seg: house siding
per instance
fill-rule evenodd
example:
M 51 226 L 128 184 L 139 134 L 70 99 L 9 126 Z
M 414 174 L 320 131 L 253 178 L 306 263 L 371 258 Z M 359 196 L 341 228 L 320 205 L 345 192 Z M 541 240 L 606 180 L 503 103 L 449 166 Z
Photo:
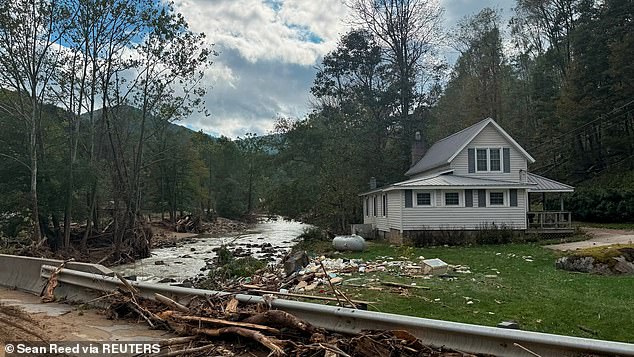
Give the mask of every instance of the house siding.
M 389 191 L 388 194 L 388 205 L 387 230 L 392 229 L 401 229 L 401 221 L 402 209 L 404 206 L 403 195 L 402 191 Z
M 503 225 L 515 229 L 526 229 L 526 190 L 518 190 L 518 207 L 508 207 L 508 198 L 506 201 L 506 206 L 500 207 L 477 207 L 477 194 L 474 195 L 474 207 L 464 207 L 464 190 L 461 190 L 461 207 L 447 207 L 443 205 L 443 190 L 436 190 L 436 206 L 430 207 L 422 207 L 402 208 L 402 230 L 454 230 L 459 229 L 472 230 L 476 230 L 493 223 L 499 226 Z
M 453 169 L 455 175 L 469 176 L 481 178 L 520 182 L 520 170 L 527 171 L 527 158 L 513 146 L 491 125 L 487 125 L 473 140 L 473 141 L 458 154 L 450 164 L 450 168 Z M 510 173 L 496 172 L 482 172 L 468 173 L 468 148 L 494 148 L 496 147 L 506 147 L 510 148 Z

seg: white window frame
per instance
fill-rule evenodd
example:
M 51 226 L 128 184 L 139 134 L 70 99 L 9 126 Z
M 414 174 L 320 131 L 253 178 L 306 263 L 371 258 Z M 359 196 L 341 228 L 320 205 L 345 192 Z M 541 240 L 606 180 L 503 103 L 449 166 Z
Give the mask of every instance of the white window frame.
M 509 207 L 510 202 L 509 201 L 510 197 L 509 196 L 509 190 L 507 189 L 496 189 L 492 190 L 487 190 L 487 207 Z M 491 201 L 491 193 L 502 193 L 503 195 L 503 204 L 492 204 Z
M 491 172 L 499 173 L 503 172 L 503 148 L 501 147 L 489 147 L 487 151 L 488 170 Z M 499 152 L 499 170 L 492 170 L 491 159 L 491 150 L 496 148 Z
M 412 199 L 413 203 L 413 207 L 434 207 L 435 205 L 435 191 L 433 190 L 414 190 Z M 417 201 L 417 194 L 420 193 L 429 193 L 430 195 L 430 205 L 419 205 Z
M 442 193 L 442 205 L 446 207 L 464 207 L 464 191 L 456 190 L 444 190 Z M 448 193 L 457 193 L 458 195 L 458 204 L 456 205 L 447 205 L 446 202 L 446 194 Z
M 490 164 L 489 159 L 489 149 L 484 147 L 476 147 L 475 150 L 475 172 L 488 172 Z M 484 150 L 486 154 L 486 169 L 481 171 L 478 167 L 478 151 L 481 151 Z
M 475 168 L 475 172 L 478 173 L 488 172 L 493 173 L 504 173 L 504 147 L 493 146 L 491 147 L 475 147 L 475 164 L 474 162 Z M 499 150 L 500 156 L 500 170 L 491 170 L 491 159 L 490 150 L 495 149 Z M 487 166 L 486 170 L 478 170 L 478 150 L 486 150 L 486 158 Z

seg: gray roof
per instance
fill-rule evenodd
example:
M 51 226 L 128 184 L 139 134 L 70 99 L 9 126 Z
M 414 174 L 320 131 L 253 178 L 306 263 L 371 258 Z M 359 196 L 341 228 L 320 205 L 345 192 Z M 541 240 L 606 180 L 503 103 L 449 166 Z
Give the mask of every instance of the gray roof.
M 479 132 L 489 123 L 489 119 L 485 119 L 469 127 L 440 140 L 433 144 L 421 159 L 404 174 L 410 176 L 419 173 L 447 164 L 449 160 L 456 152 L 460 148 L 471 138 Z
M 535 184 L 500 180 L 487 179 L 447 174 L 441 174 L 422 178 L 412 179 L 396 183 L 385 189 L 404 189 L 424 187 L 478 187 L 515 188 L 526 188 L 531 187 Z
M 512 137 L 491 118 L 487 118 L 469 127 L 438 141 L 432 145 L 422 158 L 405 173 L 407 177 L 449 164 L 488 124 L 492 124 L 502 136 L 531 162 L 535 161 Z
M 526 175 L 527 182 L 535 184 L 529 190 L 529 192 L 574 192 L 574 187 L 569 185 L 564 184 L 548 178 L 532 173 L 527 172 Z

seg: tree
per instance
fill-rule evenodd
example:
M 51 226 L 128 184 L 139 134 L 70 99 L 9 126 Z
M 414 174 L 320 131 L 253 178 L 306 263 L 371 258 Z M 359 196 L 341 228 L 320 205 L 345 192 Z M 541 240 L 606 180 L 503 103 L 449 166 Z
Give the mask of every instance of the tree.
M 399 118 L 399 123 L 402 128 L 403 155 L 407 157 L 414 132 L 423 125 L 412 116 L 419 98 L 416 87 L 421 88 L 426 79 L 425 75 L 426 61 L 433 52 L 435 47 L 442 39 L 441 30 L 443 12 L 436 0 L 351 0 L 349 4 L 354 13 L 354 24 L 369 31 L 378 41 L 391 65 L 399 100 L 398 114 Z
M 44 0 L 1 0 L 0 5 L 0 86 L 7 90 L 13 91 L 14 95 L 6 95 L 1 107 L 5 113 L 16 113 L 28 129 L 29 163 L 22 162 L 30 171 L 30 189 L 33 226 L 33 240 L 40 242 L 41 236 L 37 185 L 38 181 L 39 150 L 41 138 L 41 126 L 44 104 L 48 97 L 49 90 L 48 85 L 60 58 L 60 49 L 55 45 L 66 30 L 69 18 L 68 10 L 59 2 L 51 2 Z
M 460 53 L 452 71 L 444 92 L 433 111 L 435 124 L 430 133 L 433 139 L 438 139 L 461 129 L 487 117 L 491 117 L 503 123 L 511 119 L 509 113 L 511 109 L 505 104 L 510 101 L 509 94 L 505 87 L 513 80 L 511 70 L 507 64 L 502 48 L 502 39 L 499 26 L 499 16 L 495 10 L 486 7 L 477 14 L 466 17 L 459 22 L 455 31 L 452 35 L 454 46 Z

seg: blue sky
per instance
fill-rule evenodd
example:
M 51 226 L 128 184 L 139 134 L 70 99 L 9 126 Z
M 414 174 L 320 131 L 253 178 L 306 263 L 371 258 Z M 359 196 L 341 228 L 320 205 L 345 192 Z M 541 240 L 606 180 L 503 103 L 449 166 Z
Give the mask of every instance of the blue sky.
M 338 38 L 348 30 L 345 18 L 349 10 L 341 0 L 176 0 L 176 7 L 185 17 L 194 31 L 204 32 L 220 54 L 206 76 L 205 85 L 208 89 L 206 97 L 206 106 L 211 115 L 206 117 L 195 114 L 179 123 L 194 130 L 202 130 L 213 135 L 223 135 L 235 138 L 249 132 L 264 134 L 273 129 L 275 118 L 281 116 L 302 117 L 311 110 L 310 88 L 318 65 L 322 57 L 336 46 Z M 515 0 L 438 0 L 445 11 L 445 26 L 448 30 L 464 16 L 476 13 L 485 6 L 500 9 L 506 22 L 510 14 Z M 447 47 L 441 53 L 451 62 L 455 61 L 456 53 Z

